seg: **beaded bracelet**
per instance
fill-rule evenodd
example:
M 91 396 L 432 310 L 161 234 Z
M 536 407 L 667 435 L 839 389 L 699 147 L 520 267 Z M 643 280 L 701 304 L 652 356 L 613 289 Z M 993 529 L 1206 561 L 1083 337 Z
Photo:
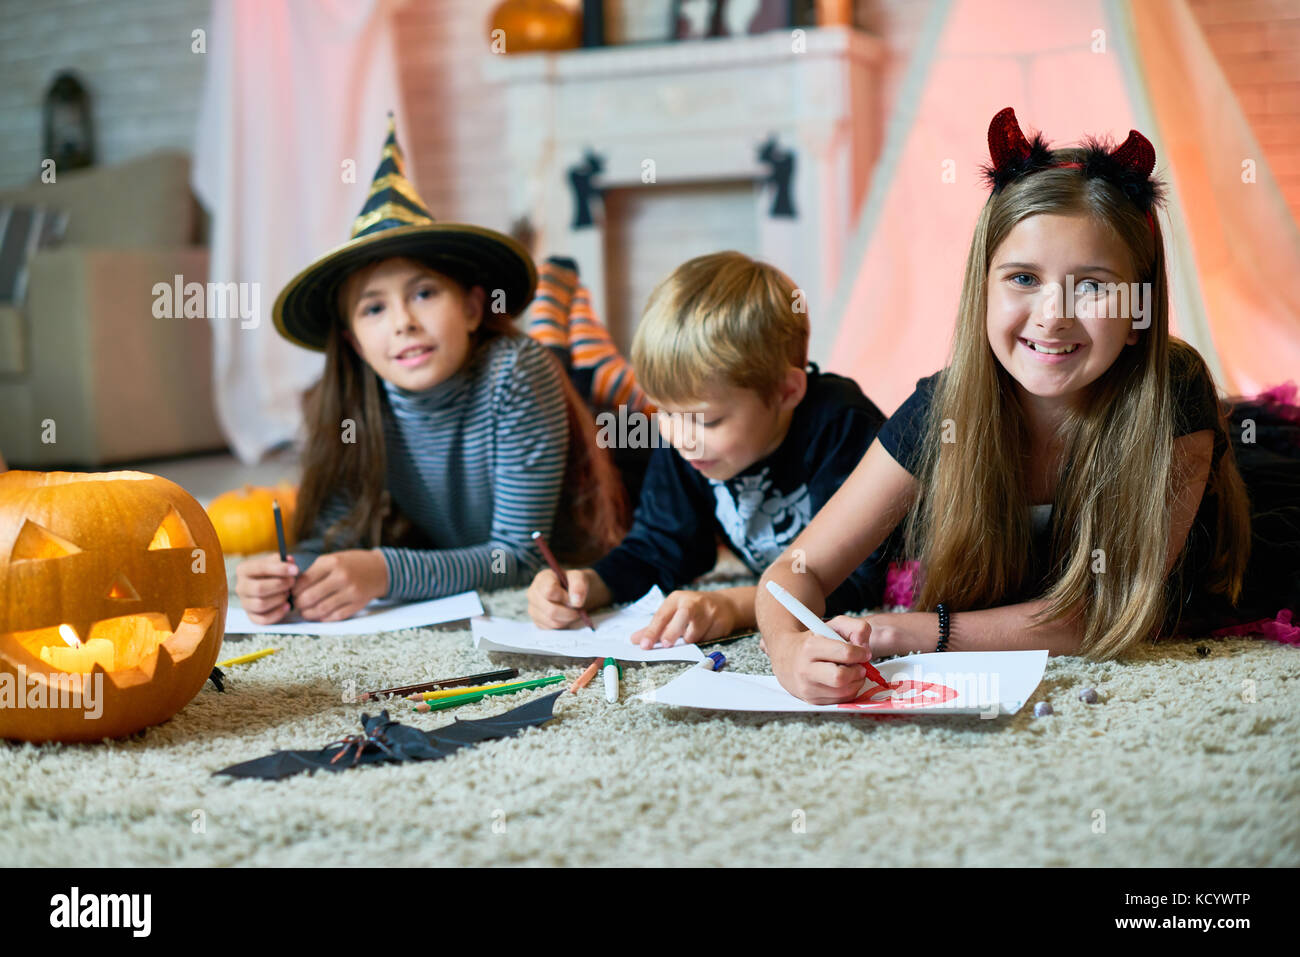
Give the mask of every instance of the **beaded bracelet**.
M 940 637 L 936 648 L 936 652 L 946 652 L 949 640 L 949 634 L 950 618 L 948 610 L 945 604 L 941 602 L 936 607 L 939 618 L 939 627 Z

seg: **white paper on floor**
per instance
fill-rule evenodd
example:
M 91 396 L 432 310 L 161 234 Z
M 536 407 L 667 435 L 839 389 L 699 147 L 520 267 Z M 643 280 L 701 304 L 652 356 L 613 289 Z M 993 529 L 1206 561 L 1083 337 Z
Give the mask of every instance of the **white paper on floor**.
M 630 635 L 647 625 L 664 600 L 663 592 L 656 586 L 636 602 L 618 611 L 592 616 L 595 632 L 587 628 L 556 630 L 541 629 L 531 623 L 492 617 L 473 618 L 471 624 L 475 647 L 483 650 L 580 658 L 610 657 L 625 661 L 656 661 L 675 660 L 697 662 L 703 659 L 703 653 L 696 645 L 680 642 L 673 647 L 645 649 L 630 642 Z
M 375 601 L 351 618 L 335 622 L 315 622 L 302 619 L 292 611 L 287 619 L 271 625 L 254 625 L 233 597 L 228 611 L 225 634 L 292 634 L 322 636 L 336 636 L 368 634 L 421 627 L 466 619 L 483 614 L 484 610 L 476 590 L 438 599 L 409 603 Z
M 854 701 L 830 705 L 812 705 L 794 696 L 781 687 L 776 677 L 692 668 L 665 685 L 639 695 L 639 699 L 660 704 L 707 709 L 740 711 L 893 714 L 1014 714 L 1025 704 L 1042 679 L 1048 654 L 1045 650 L 1005 652 L 953 652 L 912 655 L 880 663 L 876 666 L 890 686 L 888 690 L 872 684 Z

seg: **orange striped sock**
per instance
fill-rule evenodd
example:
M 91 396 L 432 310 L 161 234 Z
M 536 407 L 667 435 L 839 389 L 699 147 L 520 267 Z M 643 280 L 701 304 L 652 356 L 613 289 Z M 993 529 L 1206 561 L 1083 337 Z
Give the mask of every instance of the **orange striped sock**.
M 578 286 L 576 269 L 553 258 L 542 263 L 538 271 L 538 284 L 535 297 L 526 312 L 525 327 L 527 334 L 543 345 L 555 351 L 566 367 L 570 367 L 569 340 L 570 309 Z
M 607 329 L 596 316 L 590 302 L 589 293 L 585 286 L 579 286 L 574 296 L 569 316 L 569 349 L 575 369 L 591 369 L 593 373 L 590 401 L 595 405 L 614 409 L 626 404 L 630 412 L 650 413 L 655 410 L 637 382 L 632 366 L 618 350 Z

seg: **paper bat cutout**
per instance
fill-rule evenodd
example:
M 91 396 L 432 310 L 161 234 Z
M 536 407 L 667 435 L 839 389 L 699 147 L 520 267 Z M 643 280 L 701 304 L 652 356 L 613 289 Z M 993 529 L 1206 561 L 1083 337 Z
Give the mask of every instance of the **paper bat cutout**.
M 280 751 L 213 772 L 233 777 L 278 780 L 300 773 L 319 770 L 342 771 L 362 765 L 413 760 L 438 760 L 463 747 L 471 747 L 479 742 L 514 736 L 526 728 L 541 725 L 552 718 L 554 704 L 562 691 L 537 699 L 497 716 L 455 723 L 429 732 L 391 720 L 386 710 L 375 716 L 362 713 L 363 734 L 349 736 L 318 751 Z

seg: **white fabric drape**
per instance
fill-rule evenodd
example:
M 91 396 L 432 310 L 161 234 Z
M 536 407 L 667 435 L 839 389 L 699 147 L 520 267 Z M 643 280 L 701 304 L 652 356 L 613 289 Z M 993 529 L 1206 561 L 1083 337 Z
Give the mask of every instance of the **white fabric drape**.
M 386 133 L 388 110 L 397 114 L 399 139 L 405 144 L 392 16 L 404 0 L 218 0 L 206 38 L 207 73 L 198 119 L 192 185 L 213 219 L 209 282 L 254 284 L 243 288 L 256 292 L 257 315 L 250 319 L 210 317 L 214 343 L 214 385 L 218 419 L 235 454 L 246 463 L 256 462 L 269 450 L 295 437 L 301 418 L 300 393 L 320 375 L 321 355 L 294 346 L 277 335 L 270 317 L 274 300 L 287 281 L 319 255 L 347 240 L 352 220 L 361 207 Z

